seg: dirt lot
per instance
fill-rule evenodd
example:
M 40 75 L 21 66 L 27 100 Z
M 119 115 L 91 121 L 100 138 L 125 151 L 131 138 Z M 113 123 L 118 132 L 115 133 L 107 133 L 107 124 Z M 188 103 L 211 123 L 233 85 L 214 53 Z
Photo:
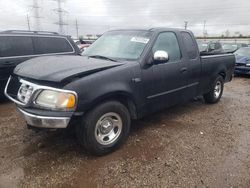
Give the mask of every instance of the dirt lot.
M 123 147 L 111 154 L 103 157 L 94 157 L 85 153 L 77 143 L 73 135 L 65 132 L 36 132 L 26 129 L 25 124 L 16 111 L 14 105 L 9 103 L 0 103 L 0 187 L 143 187 L 212 187 L 250 187 L 250 78 L 235 78 L 233 82 L 227 84 L 221 102 L 215 105 L 207 105 L 201 100 L 195 101 L 182 106 L 172 108 L 165 111 L 148 117 L 142 120 L 133 122 L 130 137 Z

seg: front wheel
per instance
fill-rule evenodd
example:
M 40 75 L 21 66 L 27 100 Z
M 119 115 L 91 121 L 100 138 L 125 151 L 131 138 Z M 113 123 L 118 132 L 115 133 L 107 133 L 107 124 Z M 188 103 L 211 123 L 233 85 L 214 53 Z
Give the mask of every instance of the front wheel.
M 116 149 L 125 141 L 128 136 L 130 128 L 130 116 L 129 112 L 125 106 L 119 102 L 115 101 L 109 101 L 99 105 L 85 115 L 81 124 L 77 125 L 76 130 L 77 137 L 81 145 L 85 147 L 90 153 L 97 155 L 103 155 L 112 151 Z
M 220 99 L 222 95 L 224 87 L 224 80 L 222 76 L 218 76 L 215 80 L 212 86 L 210 91 L 203 96 L 205 100 L 205 102 L 210 103 L 210 104 L 217 103 Z

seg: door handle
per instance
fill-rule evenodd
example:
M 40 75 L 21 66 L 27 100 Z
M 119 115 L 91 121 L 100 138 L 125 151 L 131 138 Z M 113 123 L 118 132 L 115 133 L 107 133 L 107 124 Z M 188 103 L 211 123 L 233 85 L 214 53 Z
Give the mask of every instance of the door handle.
M 184 67 L 180 69 L 180 72 L 183 73 L 187 71 L 187 69 L 188 68 Z

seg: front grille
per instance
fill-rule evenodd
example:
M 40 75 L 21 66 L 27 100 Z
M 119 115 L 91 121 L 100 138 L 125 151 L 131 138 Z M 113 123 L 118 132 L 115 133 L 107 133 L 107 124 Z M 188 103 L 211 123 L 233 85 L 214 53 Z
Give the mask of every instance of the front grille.
M 11 76 L 7 90 L 8 96 L 9 94 L 12 98 L 17 99 L 17 95 L 20 87 L 22 85 L 18 78 L 19 77 L 13 76 Z
M 25 105 L 29 103 L 30 99 L 32 96 L 36 88 L 36 85 L 21 79 L 16 76 L 11 76 L 9 82 L 8 81 L 8 86 L 6 92 L 7 94 L 11 99 L 12 100 L 17 103 L 20 103 L 21 105 Z

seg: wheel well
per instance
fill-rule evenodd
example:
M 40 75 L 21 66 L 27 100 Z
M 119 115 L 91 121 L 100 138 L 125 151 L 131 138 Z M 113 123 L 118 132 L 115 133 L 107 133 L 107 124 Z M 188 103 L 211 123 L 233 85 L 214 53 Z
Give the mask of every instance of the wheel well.
M 110 95 L 103 97 L 102 98 L 97 100 L 93 103 L 92 104 L 89 109 L 89 110 L 94 109 L 92 108 L 100 104 L 101 103 L 108 101 L 117 101 L 123 104 L 129 111 L 131 118 L 132 119 L 137 119 L 137 111 L 136 106 L 134 100 L 129 97 L 129 96 L 121 94 L 113 94 L 115 95 Z
M 224 72 L 220 72 L 219 75 L 221 75 L 225 81 L 226 75 L 226 73 Z

